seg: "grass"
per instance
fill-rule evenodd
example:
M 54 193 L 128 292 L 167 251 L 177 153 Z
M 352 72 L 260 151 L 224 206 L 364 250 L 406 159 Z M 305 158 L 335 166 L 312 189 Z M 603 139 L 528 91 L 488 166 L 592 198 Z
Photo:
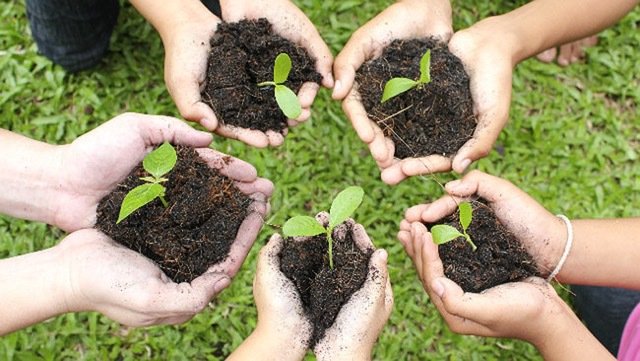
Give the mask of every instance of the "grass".
M 530 60 L 519 66 L 514 76 L 511 118 L 491 155 L 474 167 L 513 181 L 552 211 L 572 217 L 618 217 L 636 215 L 640 200 L 640 169 L 637 165 L 640 148 L 640 125 L 637 120 L 637 107 L 640 96 L 640 67 L 635 50 L 640 42 L 640 10 L 636 10 L 615 27 L 601 34 L 599 45 L 588 50 L 588 62 L 563 68 Z M 375 360 L 540 360 L 537 350 L 524 342 L 454 335 L 446 328 L 423 290 L 412 265 L 394 236 L 406 207 L 440 197 L 439 186 L 416 177 L 392 188 L 379 181 L 379 172 L 365 147 L 358 139 L 337 103 L 330 100 L 329 91 L 323 90 L 314 105 L 313 119 L 291 131 L 283 147 L 261 151 L 216 137 L 213 147 L 254 163 L 262 176 L 272 179 L 277 186 L 268 223 L 279 224 L 292 215 L 327 210 L 336 193 L 348 185 L 356 184 L 366 189 L 366 198 L 354 217 L 366 227 L 376 246 L 387 248 L 396 306 L 374 352 Z M 0 2 L 0 126 L 50 143 L 66 143 L 119 113 L 127 111 L 173 115 L 178 114 L 165 88 L 162 73 L 163 46 L 154 31 L 128 4 L 123 9 L 112 41 L 111 52 L 98 68 L 72 76 L 39 55 L 29 35 L 23 1 Z M 275 229 L 266 226 L 233 284 L 211 303 L 210 307 L 185 325 L 129 329 L 94 313 L 68 314 L 0 338 L 0 360 L 120 359 L 129 360 L 219 360 L 232 351 L 254 328 L 256 316 L 251 290 L 257 252 Z M 335 55 L 355 28 L 384 8 L 389 1 L 336 1 L 302 0 L 297 2 L 319 28 Z M 0 217 L 0 257 L 5 258 L 52 246 L 65 234 L 45 225 Z M 462 28 L 487 15 L 505 12 L 515 5 L 510 2 L 483 2 L 479 5 L 454 0 L 455 28 Z

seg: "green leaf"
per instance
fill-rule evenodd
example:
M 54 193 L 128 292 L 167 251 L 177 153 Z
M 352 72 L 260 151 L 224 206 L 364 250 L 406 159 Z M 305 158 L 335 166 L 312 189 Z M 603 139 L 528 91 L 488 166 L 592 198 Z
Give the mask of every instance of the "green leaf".
M 117 222 L 115 223 L 119 223 L 135 211 L 145 205 L 164 194 L 165 190 L 165 187 L 159 184 L 153 184 L 147 183 L 136 187 L 127 194 L 123 200 L 120 210 Z
M 276 101 L 279 107 L 286 117 L 290 119 L 295 119 L 299 117 L 301 113 L 301 106 L 298 99 L 296 95 L 292 90 L 287 87 L 283 85 L 275 85 L 275 95 Z
M 330 218 L 329 229 L 332 229 L 336 226 L 344 221 L 353 214 L 353 213 L 359 206 L 363 200 L 364 192 L 362 188 L 357 186 L 351 186 L 340 192 L 335 198 L 332 203 L 330 211 Z
M 175 166 L 177 159 L 177 155 L 173 146 L 167 142 L 166 142 L 150 153 L 143 159 L 143 168 L 154 177 L 158 178 L 168 173 Z
M 314 218 L 307 216 L 295 216 L 286 221 L 282 229 L 284 237 L 305 236 L 314 236 L 326 232 L 326 229 Z
M 470 203 L 468 202 L 463 202 L 458 205 L 460 223 L 462 227 L 465 232 L 467 230 L 472 220 L 472 207 Z
M 391 78 L 385 85 L 381 102 L 383 103 L 388 100 L 417 86 L 419 83 L 411 79 L 405 78 Z
M 275 59 L 274 72 L 274 77 L 273 79 L 276 84 L 280 84 L 284 83 L 287 79 L 289 75 L 290 71 L 292 67 L 292 63 L 290 58 L 288 54 L 284 53 L 280 53 Z
M 420 63 L 420 77 L 418 81 L 421 84 L 427 84 L 431 81 L 430 70 L 431 56 L 431 52 L 429 48 L 422 57 Z
M 455 239 L 459 237 L 463 237 L 465 236 L 455 228 L 451 226 L 447 225 L 435 225 L 430 230 L 434 243 L 440 245 L 446 243 Z

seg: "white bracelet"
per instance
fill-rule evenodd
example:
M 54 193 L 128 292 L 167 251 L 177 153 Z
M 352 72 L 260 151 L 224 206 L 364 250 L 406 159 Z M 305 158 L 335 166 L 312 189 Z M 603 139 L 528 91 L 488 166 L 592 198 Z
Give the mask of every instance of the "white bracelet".
M 557 217 L 563 220 L 566 225 L 567 231 L 567 240 L 565 246 L 564 251 L 556 267 L 547 278 L 547 282 L 549 282 L 555 278 L 555 277 L 560 271 L 567 259 L 573 243 L 573 228 L 572 224 L 568 218 L 564 215 L 558 213 Z

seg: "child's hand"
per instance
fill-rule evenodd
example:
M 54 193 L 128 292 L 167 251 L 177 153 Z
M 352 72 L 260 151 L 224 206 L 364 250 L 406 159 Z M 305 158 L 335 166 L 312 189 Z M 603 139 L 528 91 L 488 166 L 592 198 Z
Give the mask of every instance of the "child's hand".
M 412 247 L 407 242 L 410 238 L 411 224 L 415 222 L 431 223 L 439 220 L 455 212 L 458 200 L 472 198 L 479 196 L 488 201 L 488 206 L 492 208 L 500 222 L 517 238 L 536 261 L 542 274 L 549 274 L 556 266 L 564 249 L 567 237 L 566 226 L 563 221 L 549 212 L 528 195 L 508 181 L 477 171 L 472 171 L 459 180 L 447 183 L 445 189 L 449 195 L 444 196 L 431 204 L 425 204 L 412 207 L 407 210 L 398 237 L 405 245 Z

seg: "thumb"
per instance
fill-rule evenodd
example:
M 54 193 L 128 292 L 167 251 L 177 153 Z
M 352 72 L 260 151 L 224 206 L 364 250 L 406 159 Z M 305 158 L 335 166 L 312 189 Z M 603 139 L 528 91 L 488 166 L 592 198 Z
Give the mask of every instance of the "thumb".
M 191 285 L 194 290 L 201 290 L 203 299 L 209 300 L 215 297 L 231 284 L 231 280 L 226 274 L 222 273 L 213 272 L 209 272 L 202 275 L 191 282 Z

